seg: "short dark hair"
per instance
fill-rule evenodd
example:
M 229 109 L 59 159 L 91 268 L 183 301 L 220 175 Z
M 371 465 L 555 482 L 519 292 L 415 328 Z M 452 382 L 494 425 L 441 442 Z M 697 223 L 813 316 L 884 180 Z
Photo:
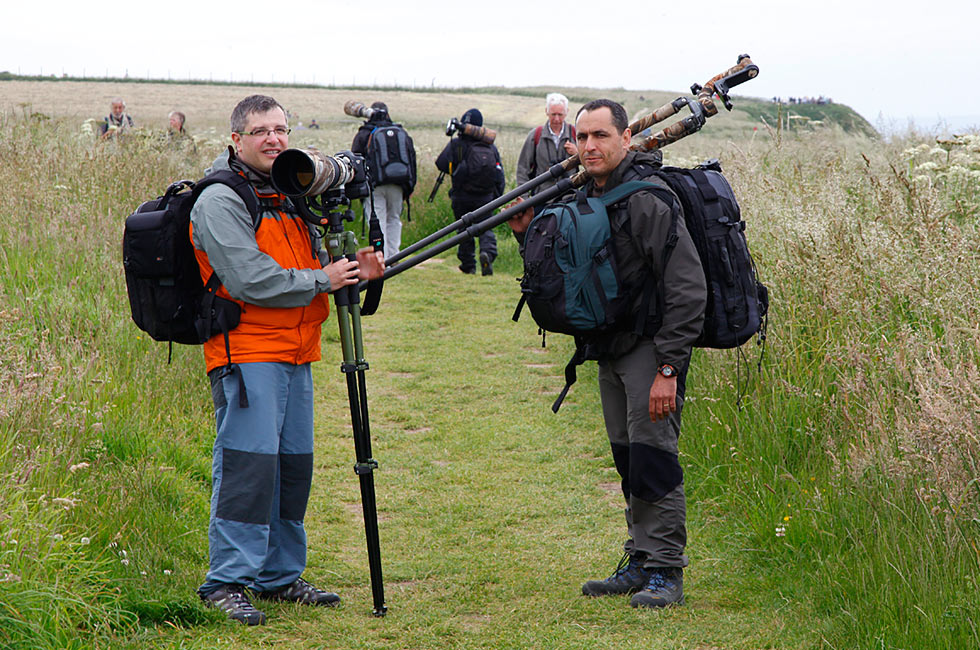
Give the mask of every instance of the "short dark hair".
M 244 130 L 247 124 L 247 116 L 253 113 L 263 113 L 278 107 L 285 114 L 285 109 L 273 98 L 269 96 L 259 95 L 251 95 L 241 100 L 236 106 L 231 114 L 230 123 L 232 132 L 240 132 Z
M 380 101 L 374 101 L 371 106 L 372 109 L 382 110 L 387 113 L 388 111 L 388 106 L 384 102 Z
M 605 107 L 610 110 L 612 117 L 612 121 L 619 134 L 623 133 L 629 125 L 628 117 L 624 108 L 621 104 L 609 99 L 597 99 L 589 102 L 582 106 L 576 114 L 576 121 L 582 112 L 590 112 Z

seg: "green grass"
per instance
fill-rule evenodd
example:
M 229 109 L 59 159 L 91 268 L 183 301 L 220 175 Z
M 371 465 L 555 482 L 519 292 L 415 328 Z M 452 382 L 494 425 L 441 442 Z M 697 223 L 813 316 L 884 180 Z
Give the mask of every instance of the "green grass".
M 176 178 L 198 176 L 217 150 L 205 142 L 197 152 L 173 152 L 151 137 L 98 145 L 60 117 L 38 122 L 7 114 L 0 123 L 0 446 L 0 648 L 606 648 L 967 648 L 980 646 L 977 542 L 980 387 L 980 241 L 974 220 L 978 199 L 909 152 L 919 140 L 886 143 L 847 136 L 833 129 L 713 138 L 710 131 L 666 152 L 676 160 L 720 156 L 742 204 L 756 261 L 772 295 L 769 338 L 760 373 L 755 345 L 744 352 L 697 351 L 691 370 L 681 446 L 689 503 L 687 606 L 664 612 L 632 611 L 623 599 L 584 599 L 580 582 L 612 572 L 624 534 L 621 498 L 599 411 L 594 365 L 586 365 L 558 415 L 550 413 L 572 345 L 565 337 L 549 336 L 545 349 L 528 314 L 513 324 L 520 262 L 512 236 L 499 230 L 501 255 L 492 278 L 460 275 L 449 252 L 388 282 L 379 313 L 364 323 L 381 538 L 389 615 L 374 619 L 336 318 L 323 325 L 323 361 L 315 365 L 317 455 L 309 518 L 309 579 L 342 593 L 344 607 L 324 612 L 271 604 L 269 626 L 244 629 L 201 607 L 194 593 L 204 574 L 213 417 L 200 349 L 178 346 L 168 366 L 166 346 L 143 337 L 129 319 L 119 248 L 124 216 Z M 435 176 L 427 158 L 403 241 L 410 242 L 452 220 L 445 189 L 433 205 L 424 202 Z M 418 135 L 429 155 L 443 139 L 435 127 Z M 735 383 L 753 370 L 739 409 Z

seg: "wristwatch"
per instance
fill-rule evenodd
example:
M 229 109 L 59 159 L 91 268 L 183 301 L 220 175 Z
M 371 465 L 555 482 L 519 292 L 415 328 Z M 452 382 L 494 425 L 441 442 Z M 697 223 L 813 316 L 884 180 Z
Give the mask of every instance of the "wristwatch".
M 662 364 L 658 369 L 658 374 L 659 374 L 666 378 L 673 378 L 677 376 L 678 372 L 676 368 L 669 364 Z

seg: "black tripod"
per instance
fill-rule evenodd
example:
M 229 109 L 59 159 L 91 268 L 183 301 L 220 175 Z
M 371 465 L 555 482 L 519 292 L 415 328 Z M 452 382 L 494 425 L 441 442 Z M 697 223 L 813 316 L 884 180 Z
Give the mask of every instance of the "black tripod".
M 333 292 L 343 354 L 341 369 L 346 379 L 356 460 L 354 469 L 359 478 L 373 597 L 373 615 L 380 617 L 386 614 L 380 550 L 375 488 L 373 472 L 379 465 L 372 457 L 365 371 L 370 367 L 365 359 L 361 325 L 361 309 L 358 285 L 354 284 Z M 300 199 L 296 202 L 300 212 L 309 212 L 310 207 L 320 208 L 321 216 L 327 219 L 324 244 L 333 262 L 343 257 L 355 261 L 358 243 L 354 233 L 344 229 L 343 220 L 354 220 L 348 204 L 329 201 L 318 205 L 308 199 Z M 372 240 L 374 237 L 376 218 L 372 224 Z M 307 218 L 313 224 L 319 220 Z

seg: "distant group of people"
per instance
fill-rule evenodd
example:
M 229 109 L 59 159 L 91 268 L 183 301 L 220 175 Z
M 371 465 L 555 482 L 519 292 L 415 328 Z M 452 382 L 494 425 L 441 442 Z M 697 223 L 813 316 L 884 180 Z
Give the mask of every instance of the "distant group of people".
M 821 95 L 817 97 L 808 96 L 806 97 L 790 97 L 785 101 L 780 97 L 774 96 L 771 101 L 774 103 L 802 104 L 815 104 L 824 105 L 833 103 L 832 99 Z
M 499 150 L 492 141 L 487 141 L 485 129 L 467 129 L 466 126 L 484 127 L 483 115 L 479 109 L 471 108 L 463 113 L 459 121 L 463 125 L 435 159 L 435 168 L 451 177 L 450 198 L 456 220 L 501 196 L 505 193 L 506 178 Z M 552 92 L 545 99 L 546 123 L 529 132 L 519 156 L 517 174 L 518 186 L 577 152 L 574 126 L 567 123 L 568 101 L 564 95 Z M 369 218 L 369 210 L 373 208 L 382 226 L 385 236 L 385 256 L 389 258 L 400 250 L 402 206 L 411 194 L 411 189 L 404 184 L 375 183 L 373 187 L 373 206 L 365 205 L 365 218 Z M 482 275 L 492 275 L 494 262 L 498 254 L 495 233 L 490 228 L 479 235 L 479 255 L 476 254 L 477 238 L 468 239 L 458 246 L 459 271 L 475 275 L 478 264 Z M 371 114 L 355 135 L 351 148 L 354 153 L 370 156 L 374 135 L 393 125 L 386 103 L 376 102 L 371 105 Z M 415 149 L 409 146 L 405 162 L 411 169 L 411 179 L 415 178 Z M 555 184 L 555 179 L 535 189 L 536 193 Z
M 462 129 L 446 146 L 436 159 L 436 168 L 452 177 L 452 187 L 450 193 L 454 215 L 457 219 L 502 196 L 505 189 L 505 176 L 499 151 L 493 143 L 488 143 Z M 547 96 L 545 102 L 546 123 L 528 133 L 518 158 L 517 182 L 519 186 L 577 152 L 574 127 L 566 122 L 569 101 L 564 95 L 553 93 Z M 493 263 L 497 256 L 496 238 L 491 228 L 479 235 L 479 263 L 482 275 L 493 275 Z M 457 250 L 460 271 L 469 274 L 476 273 L 475 241 L 471 239 L 460 244 Z M 479 109 L 473 108 L 465 112 L 460 121 L 464 125 L 483 126 L 483 117 Z M 532 195 L 556 184 L 557 179 L 547 181 L 533 190 Z
M 104 140 L 111 139 L 127 132 L 135 127 L 135 123 L 131 115 L 126 112 L 126 103 L 121 97 L 111 99 L 110 106 L 110 111 L 99 124 L 99 137 Z M 186 116 L 182 111 L 174 110 L 168 114 L 168 125 L 166 136 L 168 141 L 177 142 L 191 138 L 185 128 Z

